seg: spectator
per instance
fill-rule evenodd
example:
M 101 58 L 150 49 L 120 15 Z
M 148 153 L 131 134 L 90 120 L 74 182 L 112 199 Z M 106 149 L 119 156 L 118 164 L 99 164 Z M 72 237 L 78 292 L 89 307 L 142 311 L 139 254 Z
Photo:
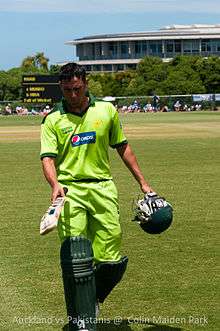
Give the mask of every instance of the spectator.
M 124 105 L 121 107 L 121 112 L 123 112 L 123 113 L 127 111 L 128 110 L 128 106 Z
M 51 110 L 49 105 L 45 105 L 47 106 L 43 109 L 43 115 L 47 115 Z
M 201 104 L 196 104 L 195 106 L 195 110 L 199 110 L 197 111 L 201 110 Z
M 152 104 L 148 101 L 148 102 L 143 108 L 144 112 L 152 112 L 153 110 Z
M 186 104 L 184 104 L 183 109 L 183 111 L 190 111 L 191 110 L 189 106 Z
M 159 96 L 155 95 L 151 98 L 153 99 L 153 104 L 152 102 L 153 106 L 153 111 L 157 112 L 159 109 L 159 103 L 160 99 Z
M 12 109 L 11 104 L 7 104 L 4 109 L 4 114 L 7 115 L 11 115 L 12 113 Z
M 141 106 L 140 108 L 140 103 L 136 100 L 127 108 L 129 109 L 125 112 L 128 113 L 133 112 L 131 113 L 136 112 L 140 112 Z
M 168 112 L 169 110 L 168 106 L 167 105 L 163 105 L 161 109 L 161 112 Z
M 174 105 L 174 110 L 177 112 L 181 110 L 181 104 L 179 100 L 177 100 Z
M 22 113 L 22 107 L 20 106 L 16 106 L 15 111 L 16 114 L 19 115 Z
M 21 115 L 28 115 L 28 111 L 27 107 L 24 106 L 22 109 Z

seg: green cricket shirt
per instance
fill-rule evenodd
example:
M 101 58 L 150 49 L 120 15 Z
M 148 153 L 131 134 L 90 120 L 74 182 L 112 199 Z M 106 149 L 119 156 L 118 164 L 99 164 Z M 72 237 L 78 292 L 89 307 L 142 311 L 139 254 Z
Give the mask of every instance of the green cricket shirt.
M 45 157 L 54 157 L 56 166 L 58 180 L 61 182 L 88 179 L 111 179 L 108 150 L 109 146 L 114 148 L 127 143 L 127 142 L 120 123 L 118 113 L 114 106 L 110 103 L 97 100 L 90 95 L 89 103 L 89 107 L 84 113 L 80 114 L 71 113 L 67 111 L 66 103 L 64 99 L 55 106 L 54 110 L 45 117 L 41 126 L 41 159 Z

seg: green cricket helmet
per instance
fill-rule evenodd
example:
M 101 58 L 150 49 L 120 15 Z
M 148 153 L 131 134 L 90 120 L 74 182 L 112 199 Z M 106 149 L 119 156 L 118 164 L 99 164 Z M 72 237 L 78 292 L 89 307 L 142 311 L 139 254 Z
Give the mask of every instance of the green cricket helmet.
M 173 209 L 171 205 L 163 198 L 158 196 L 155 192 L 151 193 L 145 194 L 144 198 L 137 201 L 135 209 L 135 214 L 134 221 L 137 221 L 141 228 L 146 232 L 150 234 L 159 234 L 163 232 L 170 227 L 173 219 Z

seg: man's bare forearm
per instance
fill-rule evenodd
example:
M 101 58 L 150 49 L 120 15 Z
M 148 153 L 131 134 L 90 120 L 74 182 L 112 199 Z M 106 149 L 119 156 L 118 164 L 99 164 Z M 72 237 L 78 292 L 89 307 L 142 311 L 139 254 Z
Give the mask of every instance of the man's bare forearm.
M 151 187 L 149 185 L 145 179 L 141 171 L 137 161 L 136 157 L 131 148 L 129 144 L 125 145 L 124 145 L 117 148 L 117 150 L 120 156 L 127 167 L 133 175 L 139 184 L 141 188 L 144 193 L 152 191 Z
M 46 179 L 52 188 L 56 185 L 58 184 L 56 169 L 55 164 L 55 159 L 53 158 L 48 157 L 44 157 L 42 161 L 42 166 L 44 175 Z
M 52 193 L 51 198 L 52 202 L 54 202 L 58 196 L 63 196 L 65 195 L 63 189 L 59 183 L 57 178 L 57 174 L 55 164 L 55 159 L 50 157 L 44 157 L 42 161 L 42 166 L 44 175 L 47 181 L 50 185 L 52 189 Z

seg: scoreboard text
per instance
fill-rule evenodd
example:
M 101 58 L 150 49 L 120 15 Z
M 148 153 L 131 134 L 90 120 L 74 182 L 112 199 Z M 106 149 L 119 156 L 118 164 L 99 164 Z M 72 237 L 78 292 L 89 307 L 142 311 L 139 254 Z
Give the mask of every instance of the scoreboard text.
M 22 78 L 23 100 L 23 102 L 28 103 L 51 103 L 58 102 L 62 99 L 62 94 L 59 85 L 59 80 L 58 76 L 54 75 L 24 75 Z

